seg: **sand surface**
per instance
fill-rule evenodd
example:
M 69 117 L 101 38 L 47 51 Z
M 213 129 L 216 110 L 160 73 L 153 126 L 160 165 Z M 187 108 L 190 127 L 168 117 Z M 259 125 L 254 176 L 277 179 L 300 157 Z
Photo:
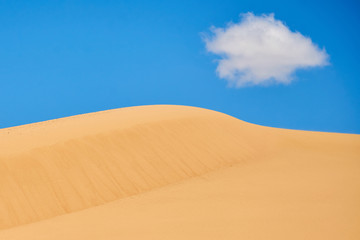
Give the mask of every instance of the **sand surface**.
M 162 105 L 125 108 L 64 118 L 0 130 L 0 239 L 186 239 L 360 239 L 360 135 L 298 131 L 272 128 L 250 124 L 221 113 L 192 107 Z

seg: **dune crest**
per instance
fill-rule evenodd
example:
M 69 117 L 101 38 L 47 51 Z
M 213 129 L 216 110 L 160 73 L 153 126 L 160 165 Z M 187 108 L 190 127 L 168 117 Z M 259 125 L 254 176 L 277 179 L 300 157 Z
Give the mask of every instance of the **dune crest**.
M 88 208 L 163 186 L 205 173 L 213 170 L 254 159 L 257 153 L 256 135 L 251 132 L 252 125 L 223 114 L 207 110 L 188 107 L 168 106 L 147 106 L 141 107 L 120 109 L 60 119 L 1 130 L 0 135 L 1 150 L 0 157 L 0 180 L 2 184 L 0 190 L 0 228 L 7 228 L 48 218 Z
M 195 208 L 219 208 L 218 213 L 212 216 L 222 218 L 219 214 L 225 206 L 231 206 L 232 211 L 226 209 L 229 219 L 236 219 L 232 223 L 245 220 L 251 222 L 255 215 L 260 220 L 268 215 L 256 215 L 256 210 L 268 205 L 274 224 L 288 224 L 288 220 L 280 218 L 272 209 L 284 210 L 279 202 L 300 207 L 288 219 L 302 219 L 300 214 L 317 214 L 312 206 L 320 200 L 327 204 L 321 206 L 321 216 L 342 219 L 340 223 L 333 219 L 329 226 L 340 225 L 342 229 L 360 222 L 360 208 L 354 207 L 359 197 L 360 135 L 297 131 L 264 127 L 244 122 L 222 113 L 194 107 L 160 105 L 125 108 L 75 116 L 0 130 L 0 229 L 10 229 L 0 233 L 11 239 L 20 239 L 26 235 L 29 240 L 42 236 L 46 239 L 53 239 L 56 231 L 67 232 L 67 239 L 75 239 L 79 236 L 90 239 L 85 233 L 69 230 L 59 230 L 52 218 L 60 216 L 57 221 L 64 221 L 60 226 L 68 224 L 84 224 L 78 229 L 95 225 L 105 234 L 137 239 L 138 230 L 123 236 L 128 230 L 108 229 L 112 222 L 125 223 L 134 216 L 136 221 L 146 221 L 142 227 L 151 223 L 156 227 L 147 230 L 152 237 L 159 237 L 158 219 L 141 214 L 129 199 L 127 204 L 132 211 L 113 209 L 108 203 L 152 190 L 164 188 L 160 195 L 170 199 L 177 194 L 165 188 L 177 187 L 173 183 L 184 183 L 177 193 L 186 198 L 194 198 Z M 154 193 L 153 200 L 139 200 L 139 206 L 146 206 L 147 211 L 153 211 L 172 221 L 187 220 L 199 218 L 199 222 L 214 224 L 214 219 L 201 214 L 194 215 L 186 210 L 190 206 L 184 199 L 173 204 L 174 211 L 180 211 L 176 218 L 164 209 L 155 210 L 160 197 Z M 192 178 L 214 172 L 213 185 L 195 183 Z M 234 225 L 235 232 L 227 237 L 256 236 L 245 231 L 257 231 L 249 227 L 244 230 Z M 208 239 L 216 236 L 203 233 L 200 238 Z M 246 199 L 251 199 L 255 205 L 246 205 Z M 100 220 L 96 219 L 98 214 L 107 216 Z M 358 236 L 353 228 L 350 236 Z M 213 196 L 221 201 L 210 202 Z M 243 169 L 253 169 L 251 175 Z M 236 170 L 225 171 L 229 166 Z M 46 230 L 42 223 L 53 230 Z M 91 209 L 96 206 L 101 206 L 96 210 Z M 202 200 L 209 198 L 208 203 Z M 344 211 L 339 210 L 344 205 Z M 26 226 L 19 225 L 34 223 Z

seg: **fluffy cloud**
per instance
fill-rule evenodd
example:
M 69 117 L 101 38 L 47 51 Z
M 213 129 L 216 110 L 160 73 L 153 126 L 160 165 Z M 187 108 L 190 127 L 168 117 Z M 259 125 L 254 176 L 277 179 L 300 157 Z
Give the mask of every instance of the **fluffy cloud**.
M 271 83 L 290 83 L 293 79 L 292 75 L 297 69 L 310 67 L 323 66 L 328 64 L 328 56 L 325 50 L 321 49 L 312 42 L 310 38 L 304 36 L 298 32 L 293 32 L 280 21 L 274 18 L 274 14 L 257 16 L 251 13 L 242 14 L 242 20 L 238 23 L 230 23 L 224 28 L 220 28 L 212 27 L 210 35 L 204 37 L 206 48 L 209 52 L 219 55 L 222 58 L 218 60 L 217 72 L 220 78 L 226 79 L 231 86 L 241 87 L 251 85 L 267 85 Z

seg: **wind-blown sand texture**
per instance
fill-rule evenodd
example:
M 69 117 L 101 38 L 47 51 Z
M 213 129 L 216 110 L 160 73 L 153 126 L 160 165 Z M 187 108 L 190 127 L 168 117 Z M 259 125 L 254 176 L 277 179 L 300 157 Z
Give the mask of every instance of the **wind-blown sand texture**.
M 75 116 L 0 130 L 0 239 L 159 239 L 360 239 L 360 135 L 300 131 L 270 128 L 247 123 L 218 112 L 193 107 L 160 105 L 125 108 Z

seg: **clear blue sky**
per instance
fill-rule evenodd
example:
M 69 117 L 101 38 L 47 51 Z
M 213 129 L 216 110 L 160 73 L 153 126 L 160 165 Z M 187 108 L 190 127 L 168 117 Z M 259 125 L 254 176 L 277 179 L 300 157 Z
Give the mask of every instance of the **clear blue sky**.
M 196 106 L 220 111 L 252 123 L 283 128 L 352 133 L 360 133 L 360 4 L 357 0 L 329 1 L 238 0 L 200 1 L 103 1 L 14 1 L 0 1 L 0 128 L 13 126 L 79 114 L 128 106 L 158 104 L 175 104 Z M 330 66 L 297 71 L 295 81 L 288 85 L 255 86 L 240 88 L 229 88 L 226 82 L 218 77 L 215 72 L 216 67 L 215 56 L 207 52 L 200 33 L 208 31 L 211 26 L 224 27 L 228 21 L 238 21 L 240 13 L 247 12 L 256 14 L 273 13 L 291 29 L 311 38 L 313 42 L 325 48 L 330 57 Z

